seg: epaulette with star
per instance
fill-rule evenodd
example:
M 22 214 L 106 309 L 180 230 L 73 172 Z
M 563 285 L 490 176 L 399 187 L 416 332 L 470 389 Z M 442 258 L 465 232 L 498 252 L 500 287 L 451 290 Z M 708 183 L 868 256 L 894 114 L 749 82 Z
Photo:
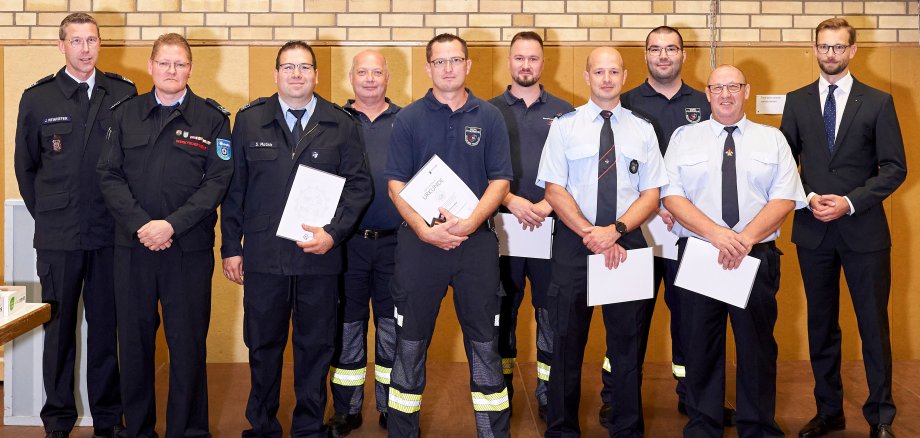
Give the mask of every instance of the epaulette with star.
M 110 72 L 104 72 L 104 75 L 110 78 L 121 81 L 127 83 L 131 85 L 135 85 L 134 82 L 127 78 L 119 74 Z
M 110 106 L 109 110 L 112 111 L 118 106 L 136 96 L 137 96 L 137 92 L 133 92 L 129 94 L 120 99 Z
M 230 117 L 228 116 L 232 113 L 225 108 L 217 102 L 210 98 L 207 98 L 206 101 L 207 103 L 219 111 L 226 116 Z
M 52 74 L 38 80 L 25 88 L 25 90 L 31 89 L 32 88 L 36 86 L 50 81 L 54 79 L 55 75 L 56 74 Z
M 238 114 L 246 110 L 255 106 L 261 105 L 267 101 L 266 97 L 261 97 L 256 99 L 245 105 L 238 110 Z

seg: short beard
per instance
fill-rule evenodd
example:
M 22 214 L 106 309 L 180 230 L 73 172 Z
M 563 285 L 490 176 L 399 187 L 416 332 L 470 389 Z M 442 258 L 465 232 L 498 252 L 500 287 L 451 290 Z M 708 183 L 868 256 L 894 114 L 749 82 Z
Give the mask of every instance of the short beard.
M 668 76 L 659 76 L 654 68 L 649 68 L 649 75 L 653 77 L 657 81 L 661 83 L 669 83 L 681 77 L 682 64 L 672 64 L 676 67 L 674 70 L 672 75 Z
M 848 67 L 848 63 L 842 63 L 844 62 L 839 63 L 836 69 L 831 70 L 826 67 L 824 63 L 819 62 L 819 66 L 822 71 L 826 74 L 830 76 L 834 76 L 843 72 Z
M 523 87 L 530 87 L 538 83 L 540 78 L 536 75 L 532 75 L 530 80 L 524 80 L 519 76 L 513 77 L 513 81 L 517 84 Z

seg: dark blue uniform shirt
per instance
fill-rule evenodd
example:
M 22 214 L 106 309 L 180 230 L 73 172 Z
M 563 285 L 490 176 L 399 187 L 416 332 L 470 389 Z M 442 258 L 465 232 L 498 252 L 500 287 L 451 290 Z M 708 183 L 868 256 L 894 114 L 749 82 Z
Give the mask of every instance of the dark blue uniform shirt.
M 387 180 L 384 176 L 384 170 L 387 160 L 387 151 L 396 115 L 402 109 L 387 98 L 388 107 L 373 122 L 363 113 L 353 108 L 354 99 L 350 99 L 344 108 L 352 113 L 361 122 L 369 171 L 373 179 L 374 191 L 374 197 L 359 226 L 363 230 L 390 230 L 398 228 L 402 219 L 389 197 L 388 192 Z
M 654 90 L 647 80 L 642 84 L 623 94 L 621 100 L 623 106 L 651 121 L 658 139 L 661 154 L 664 155 L 673 132 L 680 126 L 698 123 L 709 119 L 711 115 L 710 105 L 704 93 L 694 89 L 683 83 L 678 92 L 670 99 Z
M 468 101 L 456 111 L 452 111 L 448 105 L 439 102 L 433 95 L 431 90 L 422 98 L 410 104 L 397 114 L 393 128 L 384 176 L 389 180 L 407 182 L 435 153 L 466 183 L 477 197 L 482 197 L 490 180 L 513 180 L 508 134 L 500 112 L 493 105 L 476 97 L 467 88 Z
M 510 84 L 505 92 L 488 101 L 499 109 L 504 119 L 509 135 L 511 159 L 514 177 L 511 183 L 511 193 L 535 203 L 544 200 L 544 189 L 535 184 L 541 155 L 551 125 L 556 116 L 575 110 L 572 105 L 546 92 L 541 85 L 540 97 L 528 108 L 523 100 L 510 93 Z

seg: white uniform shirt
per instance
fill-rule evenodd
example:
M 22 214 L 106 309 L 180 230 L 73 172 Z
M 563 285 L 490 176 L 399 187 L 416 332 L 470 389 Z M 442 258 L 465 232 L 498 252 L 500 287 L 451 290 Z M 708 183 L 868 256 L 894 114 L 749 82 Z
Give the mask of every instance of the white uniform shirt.
M 586 104 L 556 119 L 552 124 L 541 157 L 536 184 L 543 188 L 547 182 L 563 186 L 570 193 L 589 222 L 595 223 L 597 208 L 599 152 L 600 132 L 604 121 L 600 114 L 602 109 L 590 99 Z M 611 126 L 614 134 L 617 180 L 617 218 L 621 217 L 638 198 L 641 191 L 661 187 L 668 182 L 653 126 L 618 104 L 612 111 Z M 604 181 L 610 181 L 609 177 L 605 177 Z
M 739 221 L 733 229 L 741 232 L 771 199 L 785 199 L 794 201 L 796 209 L 805 207 L 805 193 L 790 148 L 781 131 L 773 127 L 754 123 L 744 117 L 735 126 L 739 127 L 734 132 L 735 154 L 739 214 Z M 722 173 L 721 169 L 724 145 L 728 133 L 724 129 L 725 125 L 711 119 L 695 125 L 686 125 L 678 128 L 672 136 L 664 161 L 670 182 L 661 190 L 661 198 L 669 196 L 681 196 L 686 198 L 704 214 L 720 226 L 727 226 L 722 217 Z M 682 227 L 675 227 L 674 230 L 679 237 L 702 237 Z M 774 240 L 780 235 L 778 230 L 761 241 L 765 242 Z

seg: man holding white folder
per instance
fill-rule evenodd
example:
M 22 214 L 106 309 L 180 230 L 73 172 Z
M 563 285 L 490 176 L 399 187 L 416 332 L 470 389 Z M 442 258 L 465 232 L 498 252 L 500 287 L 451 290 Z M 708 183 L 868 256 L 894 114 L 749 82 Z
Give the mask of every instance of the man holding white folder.
M 325 437 L 328 433 L 323 421 L 326 398 L 326 378 L 334 351 L 340 275 L 343 270 L 344 254 L 341 244 L 352 235 L 363 211 L 372 198 L 373 187 L 364 156 L 365 151 L 359 126 L 348 113 L 314 93 L 319 69 L 312 48 L 303 41 L 291 41 L 282 46 L 277 54 L 274 77 L 279 92 L 267 98 L 259 98 L 239 110 L 232 132 L 236 155 L 233 179 L 221 209 L 223 273 L 228 279 L 244 286 L 244 340 L 249 350 L 251 389 L 245 414 L 252 427 L 242 433 L 244 437 L 282 436 L 282 428 L 277 418 L 283 357 L 291 321 L 293 326 L 295 406 L 290 432 L 292 436 Z M 276 235 L 298 168 L 302 165 L 345 178 L 344 187 L 332 220 L 323 226 L 302 226 L 314 236 L 306 242 L 294 242 Z
M 639 227 L 657 210 L 659 188 L 668 182 L 652 124 L 622 107 L 619 95 L 626 80 L 626 72 L 620 52 L 607 46 L 593 50 L 588 59 L 584 78 L 591 91 L 590 100 L 575 111 L 561 116 L 553 122 L 544 147 L 537 177 L 537 184 L 545 187 L 545 197 L 562 222 L 556 225 L 552 256 L 552 277 L 547 299 L 551 322 L 555 330 L 548 388 L 547 424 L 546 438 L 576 436 L 580 433 L 578 412 L 582 365 L 593 308 L 587 305 L 588 255 L 603 254 L 608 268 L 615 268 L 626 259 L 626 250 L 648 247 Z M 645 354 L 648 324 L 643 323 L 654 305 L 653 299 L 605 305 L 603 311 L 612 375 L 611 389 L 615 399 L 607 422 L 610 437 L 642 437 L 644 432 L 641 397 L 642 366 Z
M 688 238 L 703 238 L 719 250 L 717 262 L 725 269 L 736 269 L 748 255 L 761 260 L 746 308 L 741 308 L 680 288 L 681 300 L 683 347 L 686 354 L 688 423 L 684 429 L 684 437 L 721 437 L 724 431 L 725 357 L 726 316 L 730 317 L 737 347 L 737 430 L 740 437 L 783 437 L 783 432 L 775 421 L 776 375 L 777 348 L 773 333 L 777 315 L 776 293 L 779 287 L 780 252 L 774 243 L 781 225 L 791 211 L 804 206 L 805 195 L 788 144 L 779 129 L 750 122 L 745 116 L 743 107 L 751 89 L 741 70 L 724 64 L 711 73 L 706 91 L 712 111 L 711 120 L 678 128 L 673 135 L 665 159 L 669 182 L 661 191 L 664 205 L 681 225 L 679 247 L 682 262 Z M 747 289 L 739 285 L 738 294 L 747 293 Z
M 497 342 L 498 336 L 500 297 L 497 239 L 490 219 L 509 190 L 512 173 L 507 130 L 499 112 L 494 106 L 476 97 L 463 85 L 472 65 L 465 40 L 454 35 L 441 34 L 431 40 L 426 47 L 426 70 L 434 85 L 424 97 L 401 110 L 396 116 L 385 168 L 391 198 L 405 222 L 397 233 L 396 267 L 390 285 L 397 321 L 397 348 L 390 382 L 388 427 L 389 437 L 410 438 L 419 437 L 419 419 L 422 395 L 426 382 L 425 365 L 427 353 L 441 301 L 451 284 L 470 368 L 470 387 L 478 435 L 502 438 L 510 437 L 510 402 L 503 378 Z M 468 217 L 456 217 L 443 207 L 439 210 L 444 219 L 431 222 L 432 217 L 420 215 L 400 193 L 421 168 L 436 155 L 453 171 L 479 200 Z
M 534 184 L 541 154 L 549 129 L 555 117 L 575 110 L 571 104 L 547 92 L 540 82 L 545 60 L 542 38 L 535 32 L 526 31 L 516 34 L 512 39 L 508 60 L 512 82 L 503 93 L 489 101 L 501 111 L 508 129 L 515 178 L 511 184 L 511 190 L 502 203 L 504 209 L 518 219 L 513 226 L 533 230 L 542 226 L 551 228 L 553 219 L 546 220 L 553 210 L 544 198 L 544 190 Z M 501 282 L 506 295 L 502 299 L 499 346 L 502 357 L 503 373 L 509 392 L 509 398 L 513 398 L 513 375 L 517 354 L 516 333 L 518 312 L 525 293 L 525 282 L 529 281 L 536 325 L 537 375 L 535 390 L 539 415 L 544 421 L 547 401 L 546 384 L 549 377 L 549 364 L 552 353 L 552 330 L 546 306 L 546 293 L 550 282 L 551 262 L 547 259 L 503 255 L 500 259 Z M 532 239 L 533 233 L 527 233 L 528 240 Z

